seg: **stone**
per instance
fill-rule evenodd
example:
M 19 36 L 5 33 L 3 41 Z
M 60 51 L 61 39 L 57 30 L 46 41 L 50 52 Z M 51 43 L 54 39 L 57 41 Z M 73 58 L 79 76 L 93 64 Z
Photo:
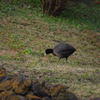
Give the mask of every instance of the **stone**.
M 100 100 L 100 97 L 90 97 L 89 100 Z
M 60 85 L 55 85 L 51 87 L 50 88 L 50 93 L 53 98 L 55 97 L 56 98 L 60 92 L 66 92 L 66 88 L 67 90 L 66 86 Z
M 15 77 L 11 76 L 13 77 L 8 77 L 4 80 L 6 81 L 1 82 L 0 87 L 0 91 L 5 91 L 12 90 L 16 93 L 18 94 L 25 95 L 27 93 L 31 86 L 31 80 L 26 79 L 23 77 L 16 77 L 18 76 Z
M 39 97 L 31 94 L 27 94 L 25 100 L 41 100 L 43 99 Z
M 31 86 L 31 80 L 29 80 L 23 77 L 15 77 L 17 78 L 13 81 L 12 86 L 13 91 L 18 94 L 25 95 L 29 90 Z
M 8 76 L 7 77 L 5 68 L 2 67 L 4 66 L 0 66 L 0 100 L 78 100 L 76 96 L 72 92 L 68 91 L 66 86 L 62 85 L 56 85 L 49 87 L 46 86 L 44 81 L 40 80 L 36 80 L 34 81 L 33 79 L 33 81 L 26 78 L 22 76 Z M 89 99 L 92 100 L 100 100 L 97 98 L 93 99 Z
M 66 92 L 60 92 L 58 95 L 56 100 L 77 100 L 79 99 L 75 96 L 76 95 L 71 92 L 67 90 Z
M 34 94 L 35 95 L 41 97 L 50 96 L 50 95 L 49 91 L 45 85 L 45 82 L 43 81 L 38 81 L 40 80 L 36 81 L 33 81 L 32 86 L 32 90 Z
M 13 78 L 14 77 L 6 76 L 2 81 L 0 84 L 0 91 L 7 91 L 11 89 L 12 89 L 12 83 L 11 85 Z
M 67 90 L 66 91 L 67 87 L 63 85 L 55 85 L 51 87 L 50 90 L 51 95 L 53 99 L 60 100 L 78 100 L 76 96 L 71 92 Z
M 48 97 L 43 97 L 42 100 L 52 100 L 52 98 Z
M 6 77 L 6 70 L 3 66 L 2 64 L 0 67 L 0 82 L 2 82 Z
M 21 100 L 20 96 L 16 95 L 11 91 L 5 91 L 1 93 L 0 94 L 0 100 Z

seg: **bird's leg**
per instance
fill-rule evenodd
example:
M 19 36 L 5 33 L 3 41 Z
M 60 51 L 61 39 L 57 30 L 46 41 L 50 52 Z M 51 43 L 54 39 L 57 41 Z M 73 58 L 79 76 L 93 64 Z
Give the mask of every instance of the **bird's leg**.
M 67 59 L 66 57 L 66 61 L 67 63 Z

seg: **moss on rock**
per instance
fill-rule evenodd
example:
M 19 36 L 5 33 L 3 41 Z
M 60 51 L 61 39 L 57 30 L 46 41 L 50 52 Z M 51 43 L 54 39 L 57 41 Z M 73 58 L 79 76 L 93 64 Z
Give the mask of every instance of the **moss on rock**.
M 46 86 L 44 81 L 38 80 L 31 80 L 24 78 L 26 77 L 18 76 L 20 77 L 16 76 L 8 76 L 7 77 L 5 68 L 2 67 L 4 66 L 0 66 L 0 100 L 78 100 L 76 96 L 71 92 L 66 90 L 67 88 L 66 86 L 62 85 L 56 85 L 52 86 L 49 88 Z

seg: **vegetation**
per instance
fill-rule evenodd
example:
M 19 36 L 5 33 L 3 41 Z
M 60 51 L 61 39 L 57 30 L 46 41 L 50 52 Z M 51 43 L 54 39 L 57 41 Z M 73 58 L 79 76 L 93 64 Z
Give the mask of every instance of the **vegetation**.
M 54 16 L 60 15 L 59 14 L 59 13 L 65 10 L 67 6 L 68 2 L 68 0 L 41 0 L 42 10 L 43 15 L 44 14 L 48 14 Z
M 12 4 L 6 3 L 2 1 L 1 3 L 0 1 L 0 65 L 5 64 L 7 71 L 11 74 L 23 75 L 26 77 L 34 79 L 39 79 L 39 78 L 43 79 L 49 83 L 47 84 L 63 84 L 70 88 L 70 90 L 74 92 L 81 100 L 85 100 L 92 96 L 96 97 L 100 96 L 100 62 L 100 12 L 100 5 L 93 4 L 92 6 L 88 6 L 84 4 L 83 3 L 78 6 L 70 8 L 66 11 L 62 12 L 62 14 L 57 17 L 56 17 L 45 15 L 41 13 L 42 11 L 40 7 L 32 7 L 27 4 L 16 4 Z M 55 57 L 51 55 L 44 56 L 45 50 L 45 49 L 50 48 L 52 48 L 61 41 L 63 41 L 70 44 L 76 48 L 77 50 L 72 56 L 71 55 L 66 63 L 66 59 L 61 59 L 58 63 L 58 57 Z

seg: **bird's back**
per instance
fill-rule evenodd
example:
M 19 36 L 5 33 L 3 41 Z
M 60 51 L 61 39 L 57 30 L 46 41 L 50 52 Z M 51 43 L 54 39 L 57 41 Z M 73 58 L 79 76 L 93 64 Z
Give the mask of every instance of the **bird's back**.
M 70 45 L 68 44 L 59 44 L 55 46 L 53 50 L 53 54 L 61 58 L 66 58 L 71 55 L 75 50 L 76 52 L 76 49 Z

